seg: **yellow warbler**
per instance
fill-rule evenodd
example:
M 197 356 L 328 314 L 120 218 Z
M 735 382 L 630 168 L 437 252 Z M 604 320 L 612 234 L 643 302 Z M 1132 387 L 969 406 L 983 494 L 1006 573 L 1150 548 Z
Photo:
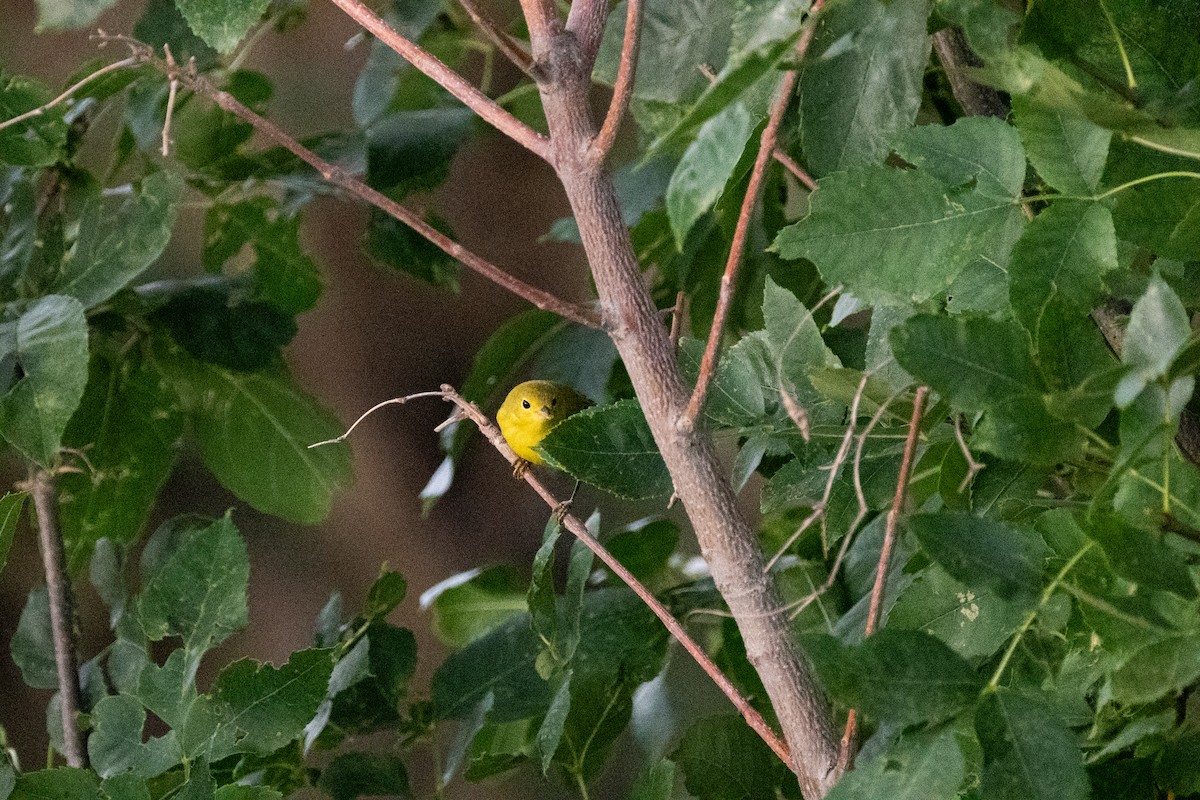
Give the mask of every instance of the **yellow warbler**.
M 540 443 L 549 432 L 567 417 L 592 404 L 588 398 L 567 385 L 545 380 L 530 380 L 513 387 L 497 413 L 497 422 L 505 439 L 519 457 L 530 463 L 543 464 L 544 460 L 533 448 Z M 517 467 L 518 474 L 523 466 L 519 461 Z

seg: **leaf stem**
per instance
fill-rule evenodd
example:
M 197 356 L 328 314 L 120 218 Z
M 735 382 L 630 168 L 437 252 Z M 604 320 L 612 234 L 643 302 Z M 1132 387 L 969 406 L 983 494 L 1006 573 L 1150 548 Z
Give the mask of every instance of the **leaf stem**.
M 1127 52 L 1122 40 L 1120 32 L 1111 13 L 1103 0 L 1098 0 L 1100 7 L 1112 34 L 1123 65 L 1126 76 L 1127 84 L 1129 89 L 1136 89 L 1137 84 Z
M 1067 561 L 1055 577 L 1044 590 L 1037 606 L 1027 616 L 1012 638 L 995 671 L 984 691 L 989 692 L 997 689 L 1001 678 L 1011 658 L 1024 635 L 1029 629 L 1040 611 L 1049 601 L 1066 576 L 1081 558 L 1094 546 L 1094 542 L 1090 540 L 1084 544 L 1082 548 Z

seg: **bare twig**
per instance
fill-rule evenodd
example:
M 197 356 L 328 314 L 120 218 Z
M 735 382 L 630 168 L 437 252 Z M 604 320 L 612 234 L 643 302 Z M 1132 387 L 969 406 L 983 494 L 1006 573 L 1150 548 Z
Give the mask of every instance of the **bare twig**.
M 444 252 L 479 274 L 541 309 L 550 311 L 579 324 L 594 328 L 600 327 L 598 317 L 593 311 L 565 301 L 545 291 L 520 280 L 441 233 L 412 211 L 317 155 L 272 123 L 244 105 L 190 68 L 169 65 L 144 44 L 124 37 L 112 37 L 130 45 L 138 62 L 151 64 L 171 79 L 178 79 L 182 86 L 207 97 L 220 107 L 252 125 L 255 130 L 286 149 L 318 171 L 324 179 L 404 223 Z
M 530 56 L 514 39 L 501 29 L 496 23 L 481 12 L 472 0 L 459 0 L 460 4 L 475 24 L 492 43 L 517 67 L 530 78 L 534 77 L 532 60 Z
M 773 152 L 774 159 L 788 170 L 801 183 L 810 191 L 815 191 L 817 187 L 816 181 L 789 155 L 777 146 Z
M 161 155 L 165 158 L 169 156 L 170 148 L 170 131 L 178 88 L 178 79 L 172 78 L 169 83 L 169 89 L 161 140 Z M 177 66 L 168 44 L 163 45 L 166 63 L 173 68 Z
M 679 422 L 686 427 L 694 426 L 701 415 L 709 387 L 716 370 L 724 327 L 730 311 L 753 212 L 759 198 L 768 162 L 775 152 L 780 127 L 798 80 L 798 72 L 789 69 L 781 80 L 771 107 L 768 119 L 760 138 L 759 148 L 751 173 L 736 225 L 726 266 L 721 279 L 717 305 L 695 388 L 688 403 L 684 418 Z M 795 49 L 797 60 L 803 59 L 815 29 L 814 20 L 824 4 L 824 0 L 814 0 L 809 11 L 809 16 Z
M 830 464 L 823 468 L 829 473 L 822 497 L 813 507 L 811 512 L 766 564 L 764 571 L 770 571 L 775 564 L 806 530 L 816 521 L 823 518 L 840 470 L 844 464 L 854 437 L 859 404 L 869 378 L 869 373 L 864 373 L 853 397 L 849 411 L 846 431 L 842 438 L 839 448 Z M 822 550 L 827 555 L 828 547 L 826 534 L 822 529 Z
M 801 406 L 792 394 L 792 386 L 786 385 L 783 375 L 783 358 L 784 354 L 802 328 L 799 321 L 796 327 L 787 341 L 780 349 L 779 356 L 776 360 L 775 369 L 777 380 L 777 386 L 784 409 L 790 419 L 800 432 L 803 439 L 806 443 L 810 440 L 811 434 L 809 416 L 807 410 Z M 814 305 L 812 309 L 808 310 L 802 322 L 812 318 L 815 313 L 826 303 L 842 291 L 843 287 L 839 284 L 831 290 Z
M 579 519 L 569 514 L 562 514 L 562 524 L 604 563 L 646 604 L 697 663 L 712 679 L 738 710 L 750 726 L 785 764 L 790 760 L 788 748 L 762 716 L 742 695 L 680 623 L 653 593 L 608 552 Z M 440 397 L 456 406 L 456 418 L 470 418 L 484 436 L 511 465 L 516 466 L 521 460 L 512 449 L 497 426 L 473 403 L 460 396 L 452 386 L 443 383 L 440 391 L 422 392 L 381 402 L 364 413 L 347 431 L 337 438 L 309 445 L 313 447 L 343 441 L 361 421 L 378 409 L 388 405 L 401 405 L 416 398 Z M 566 506 L 545 487 L 532 470 L 526 469 L 520 477 L 558 514 Z
M 974 459 L 964 438 L 961 428 L 962 415 L 954 414 L 954 431 L 956 440 L 964 457 L 967 462 L 968 470 L 958 489 L 959 494 L 964 493 L 974 478 L 987 465 Z
M 610 152 L 632 96 L 638 58 L 641 23 L 641 0 L 627 0 L 627 15 L 620 63 L 616 80 L 614 84 L 612 100 L 599 133 L 589 148 L 589 158 L 595 164 L 601 164 Z
M 548 162 L 552 158 L 548 139 L 520 121 L 430 53 L 400 34 L 358 0 L 330 0 L 378 39 L 410 63 L 418 70 L 439 84 L 482 118 L 515 141 Z
M 137 63 L 136 59 L 131 57 L 112 63 L 100 68 L 78 81 L 52 100 L 42 105 L 21 114 L 8 120 L 0 121 L 0 130 L 43 114 L 48 110 L 69 99 L 77 91 L 90 82 L 102 76 L 121 69 L 133 66 Z
M 56 483 L 52 474 L 34 466 L 26 485 L 34 500 L 40 547 L 48 590 L 50 617 L 61 709 L 65 756 L 70 767 L 87 767 L 88 761 L 85 736 L 79 725 L 79 716 L 82 711 L 81 691 L 78 675 L 78 648 L 71 583 L 67 571 L 64 547 L 58 516 Z
M 914 464 L 924 403 L 929 390 L 924 386 L 919 386 L 915 393 L 911 418 L 893 501 L 886 519 L 885 530 L 865 625 L 865 635 L 870 636 L 878 626 L 882 615 L 883 597 L 900 515 L 903 513 L 909 482 Z M 849 769 L 852 764 L 856 738 L 857 714 L 855 709 L 851 709 L 841 743 L 839 766 L 842 770 Z
M 806 596 L 788 605 L 790 612 L 789 618 L 794 619 L 812 603 L 832 587 L 843 562 L 851 542 L 861 523 L 869 512 L 869 508 L 861 482 L 861 461 L 867 439 L 890 405 L 901 394 L 897 391 L 887 398 L 880 406 L 859 435 L 852 467 L 858 510 L 855 517 L 848 526 L 841 545 L 825 581 Z
M 669 337 L 673 351 L 677 349 L 682 332 L 683 319 L 686 311 L 687 297 L 686 293 L 681 289 L 677 294 L 676 300 L 671 315 L 671 323 Z

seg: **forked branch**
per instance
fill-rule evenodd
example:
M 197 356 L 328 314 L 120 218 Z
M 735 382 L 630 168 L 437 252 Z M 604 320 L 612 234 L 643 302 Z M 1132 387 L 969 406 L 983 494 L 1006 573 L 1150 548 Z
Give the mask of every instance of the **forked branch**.
M 477 273 L 531 303 L 540 309 L 550 311 L 578 324 L 594 328 L 599 327 L 598 316 L 590 310 L 569 302 L 520 280 L 446 236 L 427 223 L 417 214 L 309 150 L 273 123 L 257 114 L 228 93 L 219 89 L 193 69 L 169 63 L 157 57 L 147 45 L 124 37 L 113 37 L 129 45 L 139 63 L 148 63 L 186 88 L 208 98 L 220 107 L 253 126 L 256 131 L 287 150 L 318 171 L 325 180 L 386 213 L 408 226 L 443 251 Z

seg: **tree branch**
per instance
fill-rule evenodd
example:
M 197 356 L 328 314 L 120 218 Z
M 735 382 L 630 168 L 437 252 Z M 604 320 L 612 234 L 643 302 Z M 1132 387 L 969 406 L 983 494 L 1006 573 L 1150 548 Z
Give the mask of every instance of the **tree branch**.
M 0 130 L 40 115 L 44 113 L 51 108 L 69 99 L 74 93 L 93 80 L 120 69 L 132 66 L 138 62 L 132 57 L 106 65 L 89 74 L 68 88 L 58 96 L 44 104 L 7 120 L 0 121 Z
M 532 60 L 528 53 L 521 48 L 514 39 L 497 26 L 495 22 L 482 14 L 472 0 L 459 0 L 460 4 L 475 24 L 494 45 L 517 67 L 530 78 L 534 78 Z
M 486 121 L 518 143 L 545 160 L 550 160 L 550 147 L 546 138 L 521 122 L 430 53 L 400 34 L 358 0 L 330 0 L 377 38 L 427 76 L 443 87 Z
M 578 538 L 630 588 L 652 611 L 733 704 L 749 725 L 786 764 L 790 759 L 788 749 L 762 716 L 742 695 L 661 601 L 618 561 L 587 530 L 585 525 L 573 515 L 563 514 L 562 524 Z M 504 438 L 502 433 L 476 405 L 464 399 L 450 385 L 442 385 L 441 395 L 475 423 L 480 431 L 511 465 L 515 465 L 519 458 Z M 531 470 L 525 470 L 523 479 L 556 513 L 563 504 L 545 487 Z
M 884 535 L 865 625 L 865 636 L 870 636 L 878 626 L 882 615 L 883 596 L 885 588 L 900 515 L 904 509 L 908 486 L 913 469 L 924 403 L 929 390 L 924 385 L 916 389 L 909 427 L 893 500 L 886 518 Z M 856 735 L 857 712 L 851 708 L 841 743 L 838 766 L 844 771 L 852 766 Z
M 724 327 L 730 311 L 753 212 L 760 196 L 767 165 L 775 152 L 780 127 L 798 80 L 798 72 L 790 69 L 779 83 L 769 114 L 768 121 L 761 135 L 758 150 L 736 225 L 725 270 L 721 279 L 717 305 L 705 350 L 701 360 L 697 381 L 682 422 L 687 426 L 694 426 L 702 413 L 708 390 L 717 367 Z M 824 0 L 814 0 L 803 30 L 795 48 L 797 60 L 803 59 L 815 30 L 814 20 L 824 4 Z
M 263 118 L 190 68 L 169 64 L 156 56 L 146 44 L 122 37 L 114 37 L 130 46 L 139 62 L 151 64 L 169 78 L 180 82 L 185 88 L 207 97 L 220 107 L 252 125 L 256 131 L 287 150 L 318 171 L 325 180 L 404 223 L 440 249 L 472 270 L 537 307 L 557 314 L 575 323 L 593 328 L 599 327 L 599 320 L 595 312 L 564 300 L 520 280 L 436 230 L 414 212 L 348 174 L 345 170 L 323 159 L 302 145 L 267 119 Z
M 82 709 L 76 626 L 71 585 L 67 571 L 63 540 L 58 518 L 56 481 L 49 472 L 33 466 L 26 486 L 33 498 L 37 521 L 39 544 L 47 583 L 51 626 L 58 683 L 66 760 L 70 767 L 87 767 L 88 761 L 85 736 L 78 723 Z
M 603 37 L 604 30 L 609 11 L 609 0 L 573 0 L 566 23 L 566 30 L 574 34 L 579 44 L 584 66 L 589 73 L 593 68 Z
M 798 651 L 772 574 L 763 574 L 763 556 L 754 532 L 738 509 L 737 500 L 709 435 L 701 426 L 682 425 L 688 395 L 668 334 L 648 290 L 622 218 L 610 175 L 593 165 L 586 152 L 597 131 L 590 109 L 591 71 L 579 40 L 548 27 L 530 23 L 534 59 L 548 79 L 538 84 L 551 133 L 555 167 L 571 204 L 601 302 L 604 323 L 624 363 L 651 431 L 671 475 L 676 496 L 683 502 L 717 587 L 739 627 L 749 659 L 760 676 L 778 718 L 802 792 L 811 800 L 822 798 L 840 776 L 837 770 L 838 740 L 829 706 L 807 663 Z M 580 0 L 575 9 L 594 4 Z
M 620 63 L 610 105 L 599 133 L 589 148 L 589 157 L 592 162 L 598 165 L 604 161 L 612 147 L 632 96 L 638 59 L 641 23 L 641 0 L 627 0 L 627 15 Z

